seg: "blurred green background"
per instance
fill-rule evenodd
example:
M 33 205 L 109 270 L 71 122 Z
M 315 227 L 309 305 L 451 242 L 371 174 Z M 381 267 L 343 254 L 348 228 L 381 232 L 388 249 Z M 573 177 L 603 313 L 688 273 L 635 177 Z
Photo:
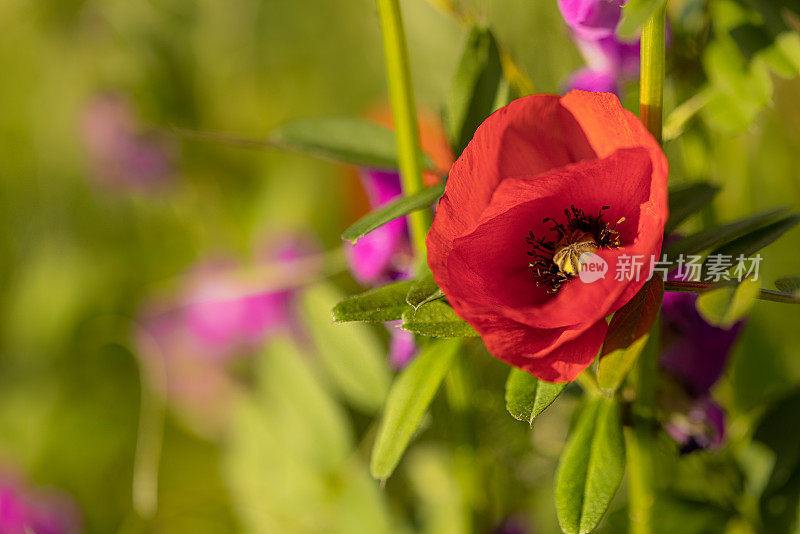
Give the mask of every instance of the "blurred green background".
M 223 432 L 199 433 L 176 409 L 167 408 L 160 461 L 147 453 L 147 439 L 158 440 L 159 401 L 142 397 L 136 327 L 144 303 L 175 286 L 176 280 L 196 262 L 218 253 L 250 259 L 266 235 L 300 231 L 317 237 L 322 250 L 339 250 L 341 232 L 358 212 L 348 168 L 294 154 L 246 149 L 182 137 L 174 128 L 221 132 L 257 138 L 289 119 L 322 115 L 361 115 L 386 103 L 378 17 L 372 0 L 4 0 L 0 6 L 0 435 L 0 463 L 21 471 L 34 485 L 59 488 L 77 500 L 87 532 L 483 532 L 516 514 L 542 532 L 557 532 L 551 493 L 552 475 L 574 402 L 566 395 L 532 431 L 506 414 L 501 391 L 507 369 L 474 346 L 465 362 L 469 394 L 459 400 L 440 395 L 423 432 L 383 491 L 366 471 L 377 406 L 354 406 L 294 344 L 277 339 L 236 372 L 242 387 L 225 415 Z M 687 1 L 671 9 L 678 31 L 667 94 L 671 109 L 709 83 L 754 103 L 736 122 L 727 103 L 715 101 L 687 125 L 684 135 L 666 144 L 674 182 L 709 180 L 724 187 L 713 206 L 689 225 L 728 220 L 779 206 L 800 207 L 800 80 L 761 66 L 729 65 L 729 43 L 719 37 L 720 60 L 686 46 L 693 38 L 690 18 L 682 35 L 679 19 L 695 7 Z M 718 395 L 731 414 L 731 456 L 765 403 L 800 381 L 799 309 L 759 302 Z M 82 114 L 93 97 L 110 92 L 124 96 L 135 110 L 141 128 L 161 134 L 175 150 L 175 177 L 159 191 L 129 191 L 96 183 L 81 133 Z M 582 62 L 564 27 L 554 0 L 488 0 L 470 5 L 531 79 L 537 92 L 560 92 L 563 81 Z M 438 115 L 446 97 L 467 30 L 457 20 L 423 0 L 402 1 L 418 105 Z M 799 230 L 762 251 L 763 286 L 798 271 Z M 380 328 L 360 327 L 341 342 L 346 351 L 354 342 L 385 362 L 386 338 Z M 158 478 L 158 486 L 155 512 L 134 499 L 134 472 Z M 357 285 L 339 268 L 311 300 L 329 304 L 331 291 L 355 291 Z M 728 4 L 712 0 L 711 8 L 726 11 Z

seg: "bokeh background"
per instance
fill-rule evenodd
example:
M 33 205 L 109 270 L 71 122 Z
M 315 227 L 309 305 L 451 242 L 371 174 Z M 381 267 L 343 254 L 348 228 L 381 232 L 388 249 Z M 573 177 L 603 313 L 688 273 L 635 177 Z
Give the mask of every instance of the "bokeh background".
M 557 532 L 551 479 L 575 403 L 569 389 L 532 430 L 505 412 L 502 387 L 508 370 L 475 345 L 451 374 L 415 444 L 385 487 L 370 478 L 367 467 L 381 401 L 393 373 L 386 329 L 364 325 L 332 327 L 328 310 L 338 298 L 361 287 L 347 271 L 340 232 L 368 209 L 355 169 L 302 155 L 193 137 L 180 129 L 261 139 L 286 120 L 324 115 L 375 116 L 387 108 L 379 23 L 373 0 L 3 0 L 0 11 L 0 478 L 65 509 L 77 532 L 342 532 L 487 532 L 505 522 L 533 532 Z M 670 8 L 674 38 L 668 61 L 667 112 L 706 87 L 710 101 L 667 146 L 673 183 L 706 180 L 723 187 L 713 205 L 686 225 L 697 228 L 781 206 L 800 208 L 800 43 L 787 41 L 787 60 L 746 59 L 726 32 L 727 24 L 753 15 L 730 0 L 676 1 Z M 730 414 L 728 446 L 704 467 L 717 478 L 689 477 L 714 487 L 722 509 L 734 495 L 738 506 L 767 468 L 745 443 L 765 404 L 800 383 L 799 309 L 763 302 L 757 305 L 716 395 Z M 293 328 L 238 344 L 216 332 L 196 340 L 159 338 L 158 327 L 198 285 L 226 285 L 213 274 L 228 269 L 251 273 L 252 288 L 292 289 L 275 309 L 290 310 Z M 552 0 L 491 0 L 461 4 L 490 28 L 538 92 L 560 93 L 569 74 L 583 63 Z M 445 102 L 467 31 L 458 18 L 424 0 L 402 1 L 418 105 L 435 123 Z M 799 271 L 800 230 L 794 230 L 762 251 L 762 284 Z M 308 261 L 283 272 L 274 244 L 287 241 Z M 348 383 L 348 373 L 367 367 L 374 381 Z M 241 310 L 209 310 L 211 327 Z M 635 82 L 622 99 L 635 112 Z M 616 533 L 613 513 L 603 528 Z M 785 429 L 800 440 L 796 424 Z

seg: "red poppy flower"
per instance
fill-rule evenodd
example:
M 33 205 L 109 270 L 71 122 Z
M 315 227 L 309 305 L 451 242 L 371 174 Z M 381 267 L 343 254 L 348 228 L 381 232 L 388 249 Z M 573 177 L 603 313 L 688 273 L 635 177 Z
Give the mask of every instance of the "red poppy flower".
M 603 341 L 607 327 L 605 318 L 626 303 L 646 283 L 646 275 L 618 281 L 613 267 L 620 255 L 659 256 L 667 214 L 667 159 L 656 141 L 632 113 L 624 110 L 613 94 L 573 91 L 565 96 L 535 95 L 518 100 L 493 114 L 478 128 L 472 141 L 452 168 L 427 241 L 429 267 L 457 314 L 478 330 L 490 354 L 541 379 L 554 382 L 570 381 L 592 363 Z M 583 283 L 565 259 L 570 245 L 597 254 L 610 265 L 608 275 L 592 283 Z

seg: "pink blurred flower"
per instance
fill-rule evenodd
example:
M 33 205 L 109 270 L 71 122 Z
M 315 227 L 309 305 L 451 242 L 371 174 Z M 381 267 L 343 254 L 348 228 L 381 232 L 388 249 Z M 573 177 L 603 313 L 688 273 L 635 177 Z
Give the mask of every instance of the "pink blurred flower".
M 613 34 L 621 16 L 621 9 L 627 0 L 558 0 L 558 6 L 566 23 L 579 36 L 591 39 L 597 39 L 609 36 Z
M 81 518 L 76 504 L 68 497 L 60 493 L 47 491 L 29 489 L 23 484 L 12 477 L 0 476 L 0 534 L 74 534 L 81 530 Z
M 121 96 L 112 94 L 102 94 L 92 99 L 83 110 L 81 121 L 81 133 L 88 157 L 92 175 L 99 183 L 114 189 L 144 191 L 153 190 L 168 183 L 173 173 L 173 148 L 164 140 L 154 134 L 141 131 L 132 105 Z
M 619 93 L 621 82 L 637 77 L 639 70 L 639 39 L 629 42 L 622 41 L 615 34 L 616 27 L 621 17 L 622 7 L 627 2 L 620 0 L 559 0 L 559 8 L 572 33 L 574 41 L 585 61 L 587 66 L 578 70 L 571 75 L 566 84 L 566 90 L 579 89 L 596 92 L 608 92 Z
M 184 410 L 192 427 L 202 433 L 216 428 L 226 419 L 227 401 L 238 386 L 229 369 L 236 357 L 250 354 L 266 342 L 269 337 L 281 333 L 299 336 L 301 332 L 294 314 L 294 298 L 300 285 L 314 277 L 320 268 L 315 246 L 302 239 L 291 238 L 270 245 L 255 264 L 249 267 L 229 259 L 202 262 L 191 270 L 177 297 L 146 307 L 137 337 L 138 350 L 150 380 L 160 391 Z

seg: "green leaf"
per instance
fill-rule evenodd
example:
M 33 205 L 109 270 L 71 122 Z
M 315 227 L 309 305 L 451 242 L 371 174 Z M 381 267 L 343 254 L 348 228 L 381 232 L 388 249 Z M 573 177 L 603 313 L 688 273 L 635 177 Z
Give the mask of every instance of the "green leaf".
M 556 475 L 555 494 L 558 519 L 562 530 L 568 534 L 584 534 L 592 531 L 601 520 L 622 479 L 625 465 L 625 451 L 618 404 L 614 398 L 599 397 L 591 400 L 581 414 L 575 428 L 566 445 L 561 457 Z
M 800 291 L 800 276 L 793 276 L 789 277 L 784 277 L 776 280 L 775 283 L 776 288 L 785 293 L 789 293 L 796 294 Z
M 723 287 L 707 291 L 699 296 L 696 303 L 697 310 L 704 319 L 711 324 L 728 329 L 748 314 L 760 292 L 760 283 L 750 278 L 743 281 L 735 287 Z
M 505 398 L 507 411 L 516 419 L 527 422 L 532 426 L 534 419 L 554 401 L 565 387 L 567 383 L 555 384 L 541 381 L 526 372 L 519 369 L 513 368 L 509 374 L 505 386 Z
M 386 358 L 386 350 L 371 325 L 352 323 L 333 324 L 330 311 L 343 296 L 339 290 L 331 285 L 317 285 L 306 290 L 301 296 L 301 307 L 306 328 L 319 354 L 321 363 L 331 380 L 343 396 L 355 406 L 369 413 L 376 411 L 382 406 L 388 391 L 391 377 Z
M 390 476 L 399 462 L 422 418 L 449 369 L 461 346 L 461 340 L 437 340 L 426 346 L 417 356 L 399 375 L 393 384 L 385 405 L 383 415 L 372 452 L 370 468 L 373 477 L 384 480 Z
M 406 311 L 403 315 L 402 328 L 418 334 L 435 337 L 477 337 L 478 333 L 467 323 L 461 319 L 457 315 L 449 305 L 439 301 L 434 301 L 416 310 Z
M 393 220 L 397 219 L 417 210 L 426 208 L 439 199 L 444 193 L 444 184 L 426 188 L 412 195 L 399 198 L 364 216 L 344 231 L 341 237 L 354 243 L 360 238 L 379 227 Z
M 397 320 L 401 319 L 404 312 L 410 309 L 405 299 L 414 282 L 401 281 L 370 290 L 366 292 L 346 298 L 335 306 L 332 311 L 334 321 L 339 322 L 359 321 L 380 322 Z
M 687 255 L 693 255 L 714 247 L 720 247 L 756 230 L 764 227 L 776 221 L 784 213 L 784 209 L 779 209 L 704 230 L 700 232 L 674 242 L 664 248 L 664 252 L 670 259 L 677 258 L 680 254 Z
M 616 34 L 625 40 L 631 40 L 635 38 L 638 31 L 645 22 L 649 19 L 652 14 L 664 4 L 667 0 L 631 0 L 623 7 L 621 20 L 617 27 Z
M 669 218 L 666 224 L 665 231 L 667 235 L 691 215 L 698 211 L 703 207 L 708 204 L 719 191 L 719 187 L 709 183 L 701 182 L 670 189 L 669 194 Z
M 720 254 L 733 257 L 735 259 L 740 255 L 748 256 L 762 249 L 776 240 L 800 222 L 800 216 L 796 215 L 791 215 L 782 218 L 763 227 L 750 231 L 744 235 L 714 250 L 711 254 Z
M 314 118 L 297 119 L 286 123 L 272 131 L 268 141 L 277 148 L 304 153 L 313 156 L 360 166 L 391 169 L 399 168 L 396 141 L 394 131 L 367 120 L 351 117 L 318 117 Z M 427 169 L 433 167 L 430 158 L 425 157 Z
M 471 139 L 478 126 L 493 112 L 502 76 L 502 68 L 499 50 L 495 39 L 489 29 L 473 26 L 470 31 L 450 92 L 445 115 L 451 146 L 455 155 L 459 155 Z
M 663 282 L 659 276 L 654 276 L 630 301 L 616 312 L 612 318 L 600 354 L 598 369 L 598 385 L 604 390 L 613 392 L 620 386 L 645 346 L 651 329 L 658 317 L 658 313 L 663 299 Z
M 406 296 L 406 302 L 416 310 L 421 306 L 429 302 L 443 298 L 445 295 L 438 287 L 433 279 L 432 273 L 413 283 Z

